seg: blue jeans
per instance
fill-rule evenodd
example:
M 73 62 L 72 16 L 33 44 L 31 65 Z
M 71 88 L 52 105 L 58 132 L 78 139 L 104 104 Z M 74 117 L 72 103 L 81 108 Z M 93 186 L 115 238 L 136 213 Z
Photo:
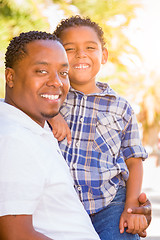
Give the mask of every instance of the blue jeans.
M 125 232 L 122 234 L 120 233 L 119 228 L 119 223 L 120 217 L 123 211 L 124 207 L 126 192 L 126 191 L 125 187 L 120 186 L 115 197 L 109 205 L 101 211 L 91 216 L 90 217 L 93 225 L 101 240 L 139 240 L 140 238 L 138 234 L 135 235 Z

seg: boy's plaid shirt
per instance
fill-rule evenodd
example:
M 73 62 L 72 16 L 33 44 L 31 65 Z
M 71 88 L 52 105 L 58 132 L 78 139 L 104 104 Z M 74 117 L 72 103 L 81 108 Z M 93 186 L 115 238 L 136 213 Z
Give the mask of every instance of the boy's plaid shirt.
M 147 153 L 141 144 L 136 117 L 129 103 L 123 98 L 119 96 L 105 83 L 97 83 L 97 85 L 102 91 L 101 93 L 85 95 L 71 88 L 63 105 L 60 111 L 70 128 L 72 133 L 72 144 L 68 146 L 66 138 L 59 143 L 62 153 L 68 164 L 75 182 L 75 187 L 84 206 L 88 213 L 92 214 L 101 210 L 111 202 L 115 195 L 120 184 L 124 186 L 128 176 L 128 171 L 125 162 L 126 159 L 133 157 L 135 158 L 140 157 L 144 159 L 147 157 Z

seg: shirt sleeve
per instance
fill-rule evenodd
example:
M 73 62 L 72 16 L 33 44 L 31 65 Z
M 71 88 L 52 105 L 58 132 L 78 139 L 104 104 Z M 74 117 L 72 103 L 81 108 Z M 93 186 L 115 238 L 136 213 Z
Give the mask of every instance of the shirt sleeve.
M 36 207 L 38 201 L 40 197 L 43 190 L 44 182 L 44 173 L 42 167 L 39 165 L 34 152 L 34 149 L 23 141 L 12 137 L 6 138 L 0 139 L 0 154 L 1 152 L 0 159 L 0 216 L 6 215 L 19 214 L 32 214 Z
M 122 138 L 121 147 L 123 154 L 124 158 L 126 159 L 134 157 L 135 158 L 142 158 L 143 160 L 147 158 L 148 156 L 148 155 L 145 149 L 142 145 L 139 132 L 138 125 L 135 114 L 132 109 L 130 116 L 124 129 Z

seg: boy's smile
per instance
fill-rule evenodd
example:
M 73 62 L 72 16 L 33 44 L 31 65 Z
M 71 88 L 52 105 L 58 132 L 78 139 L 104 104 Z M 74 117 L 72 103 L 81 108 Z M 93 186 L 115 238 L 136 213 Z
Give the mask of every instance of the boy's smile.
M 79 63 L 81 64 L 76 64 L 74 67 L 75 69 L 84 70 L 90 67 L 90 65 L 89 64 L 85 64 L 81 63 L 83 64 Z
M 60 37 L 62 41 L 68 57 L 70 67 L 69 72 L 69 76 L 70 82 L 72 87 L 78 90 L 81 90 L 80 87 L 83 86 L 83 92 L 87 89 L 93 89 L 94 92 L 95 90 L 95 80 L 96 76 L 100 69 L 101 65 L 107 61 L 106 50 L 102 50 L 102 46 L 97 34 L 93 28 L 86 26 L 77 26 L 73 27 L 70 27 L 66 29 L 61 33 Z

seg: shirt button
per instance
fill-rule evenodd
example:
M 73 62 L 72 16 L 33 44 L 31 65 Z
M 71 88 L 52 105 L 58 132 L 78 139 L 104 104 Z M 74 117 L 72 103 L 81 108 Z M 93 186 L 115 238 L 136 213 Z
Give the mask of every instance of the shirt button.
M 81 186 L 78 186 L 77 189 L 79 191 L 81 191 Z
M 72 166 L 75 170 L 77 164 L 75 163 L 74 162 Z
M 81 142 L 76 142 L 75 146 L 76 144 L 76 147 L 79 147 L 80 143 Z
M 84 123 L 82 122 L 84 122 L 84 118 L 82 116 L 80 119 L 80 122 Z
M 85 101 L 87 98 L 87 96 L 82 97 L 84 98 Z

